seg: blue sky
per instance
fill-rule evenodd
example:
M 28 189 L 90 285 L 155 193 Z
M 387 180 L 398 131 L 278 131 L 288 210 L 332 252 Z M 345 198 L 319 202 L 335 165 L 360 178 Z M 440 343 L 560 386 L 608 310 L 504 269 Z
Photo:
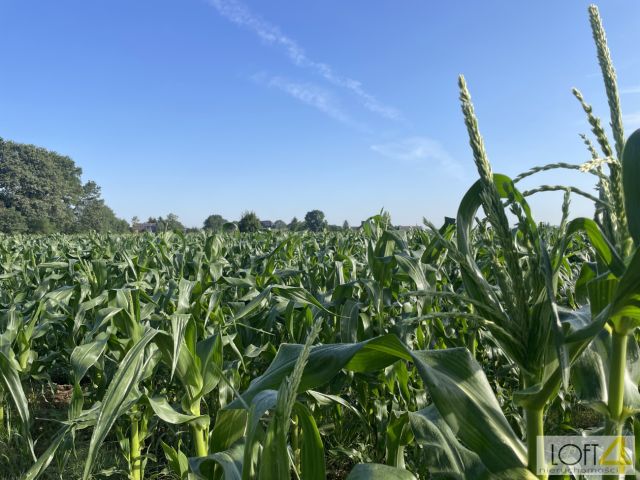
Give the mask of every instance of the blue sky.
M 587 16 L 587 2 L 415 1 L 328 0 L 320 2 L 233 0 L 40 1 L 0 0 L 2 70 L 0 74 L 0 137 L 40 145 L 71 156 L 84 171 L 84 178 L 97 181 L 108 204 L 122 217 L 176 214 L 188 225 L 198 225 L 211 212 L 236 220 L 244 210 L 254 209 L 261 218 L 290 220 L 318 207 L 332 223 L 356 223 L 384 207 L 398 224 L 420 224 L 423 216 L 440 224 L 444 215 L 454 216 L 460 199 L 476 176 L 458 101 L 457 74 L 465 73 L 494 170 L 514 176 L 534 165 L 560 161 L 579 163 L 589 158 L 577 134 L 589 130 L 570 88 L 576 85 L 603 118 L 608 113 Z M 619 0 L 599 4 L 618 74 L 628 134 L 640 125 L 640 2 Z M 536 219 L 555 221 L 559 215 L 560 195 L 543 193 L 531 201 Z M 571 184 L 590 189 L 590 180 L 581 174 L 543 174 L 523 184 L 526 189 L 541 183 Z M 572 215 L 589 215 L 589 204 L 575 199 Z

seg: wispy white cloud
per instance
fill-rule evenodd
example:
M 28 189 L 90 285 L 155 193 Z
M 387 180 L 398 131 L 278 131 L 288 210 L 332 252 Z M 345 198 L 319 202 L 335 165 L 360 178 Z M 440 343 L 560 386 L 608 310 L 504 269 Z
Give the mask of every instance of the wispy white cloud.
M 364 127 L 352 119 L 350 115 L 343 109 L 339 102 L 331 92 L 317 85 L 306 82 L 298 82 L 279 76 L 269 76 L 264 73 L 259 73 L 252 77 L 254 81 L 272 88 L 277 88 L 297 100 L 318 110 L 332 118 L 342 123 L 358 129 L 363 129 Z
M 620 89 L 620 94 L 640 94 L 640 85 L 635 85 L 637 86 L 633 86 Z
M 332 84 L 350 91 L 366 109 L 383 117 L 392 120 L 403 120 L 402 114 L 396 108 L 384 104 L 365 90 L 360 82 L 351 78 L 340 75 L 328 64 L 316 61 L 309 58 L 302 47 L 293 39 L 285 34 L 275 25 L 270 23 L 251 11 L 248 7 L 236 0 L 209 0 L 210 4 L 224 17 L 235 24 L 251 31 L 266 43 L 280 47 L 296 66 L 309 69 L 313 71 Z
M 437 140 L 425 137 L 411 137 L 383 144 L 375 144 L 370 147 L 372 150 L 383 156 L 394 160 L 421 166 L 428 166 L 434 163 L 438 165 L 444 171 L 453 177 L 460 179 L 464 178 L 464 171 L 460 164 L 455 160 Z
M 640 112 L 636 112 L 632 113 L 623 115 L 623 125 L 625 126 L 625 130 L 629 131 L 634 130 L 640 127 Z

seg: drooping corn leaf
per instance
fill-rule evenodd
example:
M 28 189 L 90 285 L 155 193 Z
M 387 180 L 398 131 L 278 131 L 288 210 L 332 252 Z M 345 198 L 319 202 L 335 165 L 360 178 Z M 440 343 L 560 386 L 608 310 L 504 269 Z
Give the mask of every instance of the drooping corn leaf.
M 417 368 L 437 409 L 445 420 L 460 437 L 465 446 L 479 455 L 489 470 L 496 472 L 511 468 L 522 468 L 527 461 L 524 447 L 509 425 L 480 366 L 472 358 L 466 349 L 453 349 L 411 352 L 392 334 L 356 344 L 346 344 L 322 345 L 312 348 L 300 385 L 299 392 L 326 383 L 342 369 L 357 371 L 377 370 L 400 359 L 413 361 Z M 242 397 L 249 402 L 259 393 L 279 384 L 292 369 L 301 350 L 302 345 L 282 345 L 276 357 L 264 374 L 253 381 Z M 240 402 L 235 401 L 227 408 L 241 408 Z
M 222 452 L 218 452 L 204 457 L 197 457 L 189 458 L 189 463 L 191 471 L 195 473 L 198 479 L 207 480 L 213 479 L 215 466 L 217 464 L 222 467 L 224 474 L 224 480 L 242 480 L 243 465 L 242 460 L 244 453 L 244 446 L 241 441 L 229 449 Z
M 203 428 L 208 428 L 210 421 L 209 415 L 189 415 L 178 412 L 169 404 L 166 398 L 162 397 L 149 397 L 145 396 L 143 400 L 147 402 L 157 416 L 167 423 L 179 425 L 180 424 L 190 424 L 197 425 Z
M 109 338 L 109 334 L 105 332 L 98 335 L 94 341 L 80 345 L 74 348 L 70 356 L 70 361 L 72 368 L 74 380 L 78 382 L 85 376 L 90 367 L 94 365 L 104 352 Z

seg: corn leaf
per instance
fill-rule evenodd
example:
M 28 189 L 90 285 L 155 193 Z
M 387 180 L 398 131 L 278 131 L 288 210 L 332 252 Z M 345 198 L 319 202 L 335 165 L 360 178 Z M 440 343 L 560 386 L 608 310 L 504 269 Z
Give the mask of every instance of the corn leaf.
M 117 419 L 125 412 L 128 405 L 129 397 L 136 387 L 144 372 L 144 363 L 145 349 L 157 334 L 157 330 L 149 329 L 140 340 L 129 351 L 123 359 L 109 385 L 100 408 L 97 421 L 91 439 L 83 473 L 83 480 L 88 480 L 98 451 L 106 436 Z
M 359 464 L 354 467 L 348 476 L 346 480 L 416 480 L 416 476 L 407 470 L 380 464 L 369 463 L 371 464 Z
M 0 380 L 3 390 L 9 394 L 17 411 L 21 426 L 28 444 L 30 452 L 35 461 L 36 458 L 33 448 L 33 441 L 30 432 L 31 419 L 28 402 L 23 389 L 18 372 L 6 356 L 4 352 L 0 351 Z

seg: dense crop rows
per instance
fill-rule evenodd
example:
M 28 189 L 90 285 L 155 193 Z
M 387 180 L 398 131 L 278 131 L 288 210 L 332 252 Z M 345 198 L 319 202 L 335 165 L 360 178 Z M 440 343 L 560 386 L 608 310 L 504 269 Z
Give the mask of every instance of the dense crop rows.
M 2 244 L 3 286 L 2 303 L 12 305 L 3 314 L 6 366 L 19 375 L 29 398 L 48 376 L 58 383 L 73 385 L 66 423 L 55 438 L 49 432 L 35 444 L 43 464 L 49 457 L 43 449 L 60 441 L 60 450 L 71 447 L 64 437 L 103 421 L 106 435 L 113 420 L 111 443 L 120 437 L 124 453 L 135 456 L 125 469 L 136 469 L 136 456 L 153 453 L 159 462 L 148 461 L 147 471 L 157 471 L 156 463 L 166 464 L 165 455 L 195 457 L 226 450 L 245 434 L 246 410 L 221 410 L 225 407 L 248 407 L 257 419 L 276 402 L 276 392 L 260 395 L 264 388 L 278 389 L 303 347 L 283 347 L 283 343 L 302 344 L 319 319 L 321 323 L 314 343 L 329 345 L 312 350 L 302 381 L 302 394 L 292 408 L 297 414 L 291 433 L 292 447 L 304 469 L 305 453 L 324 443 L 327 460 L 337 468 L 358 461 L 403 465 L 405 442 L 411 446 L 406 460 L 418 471 L 425 462 L 411 432 L 407 411 L 421 413 L 412 420 L 424 422 L 438 414 L 427 406 L 434 395 L 424 384 L 450 380 L 422 378 L 414 365 L 430 365 L 429 351 L 466 346 L 489 367 L 495 391 L 513 388 L 512 369 L 498 350 L 485 345 L 473 309 L 451 295 L 461 289 L 458 270 L 435 235 L 416 230 L 408 233 L 384 229 L 383 217 L 372 218 L 361 232 L 316 235 L 263 233 L 250 236 L 163 235 L 159 236 L 5 238 Z M 468 371 L 448 372 L 449 368 L 477 369 L 466 350 L 455 350 L 458 364 L 441 366 L 447 375 L 457 373 L 463 381 Z M 262 375 L 280 348 L 276 363 L 291 359 L 283 372 L 249 386 L 250 381 Z M 474 385 L 468 400 L 493 395 L 485 379 L 466 379 Z M 28 436 L 13 437 L 11 447 L 27 454 Z M 22 404 L 21 395 L 12 396 L 10 376 L 4 398 L 10 406 Z M 319 476 L 325 464 L 324 455 L 308 459 Z M 520 417 L 508 398 L 501 398 L 517 427 Z M 264 417 L 264 427 L 285 421 L 275 413 Z M 576 271 L 563 270 L 564 283 L 571 283 Z M 491 415 L 500 415 L 498 404 L 493 402 Z M 452 235 L 451 227 L 443 229 L 444 238 Z M 458 315 L 440 315 L 459 308 Z
M 386 215 L 373 216 L 358 230 L 319 233 L 189 234 L 4 236 L 0 240 L 0 405 L 2 409 L 0 471 L 4 478 L 85 478 L 111 475 L 120 478 L 320 479 L 325 478 L 536 478 L 537 435 L 565 433 L 619 435 L 636 431 L 640 406 L 637 331 L 640 320 L 640 131 L 624 139 L 613 73 L 596 9 L 590 11 L 611 110 L 614 140 L 611 146 L 598 120 L 581 97 L 601 153 L 586 141 L 593 159 L 585 165 L 553 164 L 512 179 L 492 173 L 464 78 L 460 79 L 461 103 L 479 176 L 461 201 L 455 223 L 403 231 L 390 228 Z M 550 227 L 536 223 L 525 197 L 557 186 L 522 193 L 515 185 L 527 175 L 553 168 L 583 169 L 593 174 L 599 188 L 594 195 L 566 186 L 560 226 Z M 596 219 L 569 219 L 570 193 L 585 194 L 596 203 Z

